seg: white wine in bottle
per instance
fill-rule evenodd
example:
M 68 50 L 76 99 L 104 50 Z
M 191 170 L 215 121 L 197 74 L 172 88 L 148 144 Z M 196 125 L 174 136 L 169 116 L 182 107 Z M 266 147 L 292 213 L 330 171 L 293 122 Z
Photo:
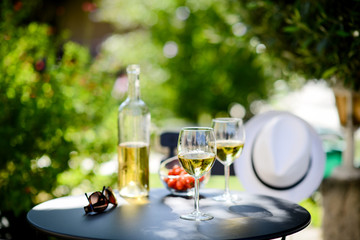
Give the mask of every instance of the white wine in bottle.
M 147 106 L 140 98 L 140 80 L 139 82 L 140 68 L 138 65 L 131 65 L 127 67 L 128 83 L 128 95 L 125 101 L 120 105 L 118 115 L 118 188 L 120 196 L 135 198 L 148 196 L 149 190 L 149 153 L 150 149 L 149 145 L 150 141 L 150 113 Z

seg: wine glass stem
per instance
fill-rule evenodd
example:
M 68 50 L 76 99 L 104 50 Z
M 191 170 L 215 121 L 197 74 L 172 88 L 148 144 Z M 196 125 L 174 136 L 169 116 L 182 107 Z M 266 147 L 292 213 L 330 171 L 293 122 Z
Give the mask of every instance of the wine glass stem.
M 197 178 L 195 178 L 195 192 L 194 196 L 195 200 L 194 204 L 195 212 L 197 213 L 201 212 L 199 210 L 199 179 Z
M 230 196 L 229 183 L 230 167 L 230 165 L 224 165 L 225 182 L 225 190 L 224 195 L 226 196 Z

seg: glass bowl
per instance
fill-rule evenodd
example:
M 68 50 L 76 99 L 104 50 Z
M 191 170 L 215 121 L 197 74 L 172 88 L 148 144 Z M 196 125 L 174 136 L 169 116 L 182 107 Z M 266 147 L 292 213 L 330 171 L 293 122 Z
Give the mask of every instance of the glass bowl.
M 159 171 L 159 175 L 162 182 L 165 188 L 169 190 L 171 194 L 182 196 L 193 196 L 194 192 L 194 179 L 191 175 L 187 174 L 183 168 L 182 168 L 177 156 L 166 159 L 160 164 Z M 202 188 L 208 181 L 210 177 L 210 172 L 206 173 L 200 180 L 200 188 Z

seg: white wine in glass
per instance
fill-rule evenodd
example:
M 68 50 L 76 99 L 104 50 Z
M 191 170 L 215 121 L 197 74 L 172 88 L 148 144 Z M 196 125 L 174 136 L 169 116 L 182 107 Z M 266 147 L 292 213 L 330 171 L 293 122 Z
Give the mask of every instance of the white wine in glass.
M 215 161 L 216 155 L 216 149 L 214 132 L 212 128 L 189 127 L 181 129 L 179 136 L 177 150 L 178 148 L 178 156 L 180 163 L 187 173 L 195 178 L 194 211 L 188 214 L 179 216 L 183 219 L 199 221 L 210 220 L 214 217 L 205 213 L 202 213 L 199 209 L 199 179 L 203 176 L 210 171 Z
M 242 119 L 234 118 L 217 118 L 212 120 L 212 126 L 214 130 L 216 140 L 217 156 L 218 161 L 224 165 L 225 185 L 225 190 L 223 194 L 219 196 L 214 197 L 214 200 L 219 201 L 237 201 L 236 196 L 231 195 L 229 188 L 230 165 L 239 157 L 241 153 L 244 146 L 245 140 L 245 132 L 243 123 Z

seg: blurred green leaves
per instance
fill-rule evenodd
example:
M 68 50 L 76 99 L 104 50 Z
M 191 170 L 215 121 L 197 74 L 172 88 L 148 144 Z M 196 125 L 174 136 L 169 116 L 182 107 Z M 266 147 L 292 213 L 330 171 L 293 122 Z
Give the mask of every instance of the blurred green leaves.
M 355 0 L 343 2 L 332 0 L 328 1 L 324 0 L 318 1 L 258 1 L 248 0 L 242 2 L 241 15 L 246 23 L 250 26 L 249 33 L 259 38 L 261 42 L 266 45 L 269 53 L 281 61 L 274 61 L 275 64 L 304 75 L 309 79 L 317 78 L 318 79 L 323 78 L 327 80 L 332 84 L 334 83 L 341 84 L 356 91 L 360 89 L 360 40 L 359 36 L 360 16 L 360 2 Z
M 94 153 L 114 152 L 116 137 L 108 125 L 101 125 L 102 120 L 117 109 L 110 108 L 112 99 L 110 94 L 113 82 L 108 74 L 98 69 L 93 70 L 91 57 L 87 49 L 72 42 L 66 42 L 62 36 L 53 35 L 51 27 L 45 24 L 33 23 L 15 26 L 15 21 L 11 18 L 6 18 L 11 13 L 12 5 L 7 9 L 2 9 L 2 17 L 0 25 L 0 123 L 0 150 L 1 154 L 0 169 L 0 192 L 3 197 L 0 206 L 1 211 L 12 211 L 17 214 L 28 210 L 35 203 L 51 198 L 54 191 L 57 187 L 57 175 L 68 168 L 68 160 L 72 158 L 70 153 L 78 151 L 85 155 L 91 156 L 98 161 L 105 161 Z M 4 1 L 3 6 L 9 1 Z
M 242 25 L 242 20 L 239 15 L 239 4 L 233 1 L 176 1 L 166 2 L 157 0 L 147 1 L 140 0 L 134 1 L 111 1 L 105 0 L 99 2 L 99 9 L 97 15 L 100 20 L 110 22 L 116 26 L 119 34 L 111 37 L 103 45 L 104 53 L 107 57 L 108 66 L 113 66 L 115 61 L 121 66 L 134 62 L 140 63 L 143 69 L 141 77 L 144 81 L 143 98 L 155 112 L 160 108 L 162 113 L 169 113 L 160 115 L 154 114 L 155 120 L 173 116 L 184 118 L 196 123 L 202 114 L 207 114 L 214 117 L 219 114 L 228 115 L 229 106 L 235 102 L 239 103 L 244 106 L 247 111 L 247 117 L 251 116 L 250 105 L 253 101 L 266 98 L 272 88 L 272 82 L 273 78 L 269 72 L 265 72 L 263 64 L 264 60 L 249 43 L 246 33 L 246 26 Z

